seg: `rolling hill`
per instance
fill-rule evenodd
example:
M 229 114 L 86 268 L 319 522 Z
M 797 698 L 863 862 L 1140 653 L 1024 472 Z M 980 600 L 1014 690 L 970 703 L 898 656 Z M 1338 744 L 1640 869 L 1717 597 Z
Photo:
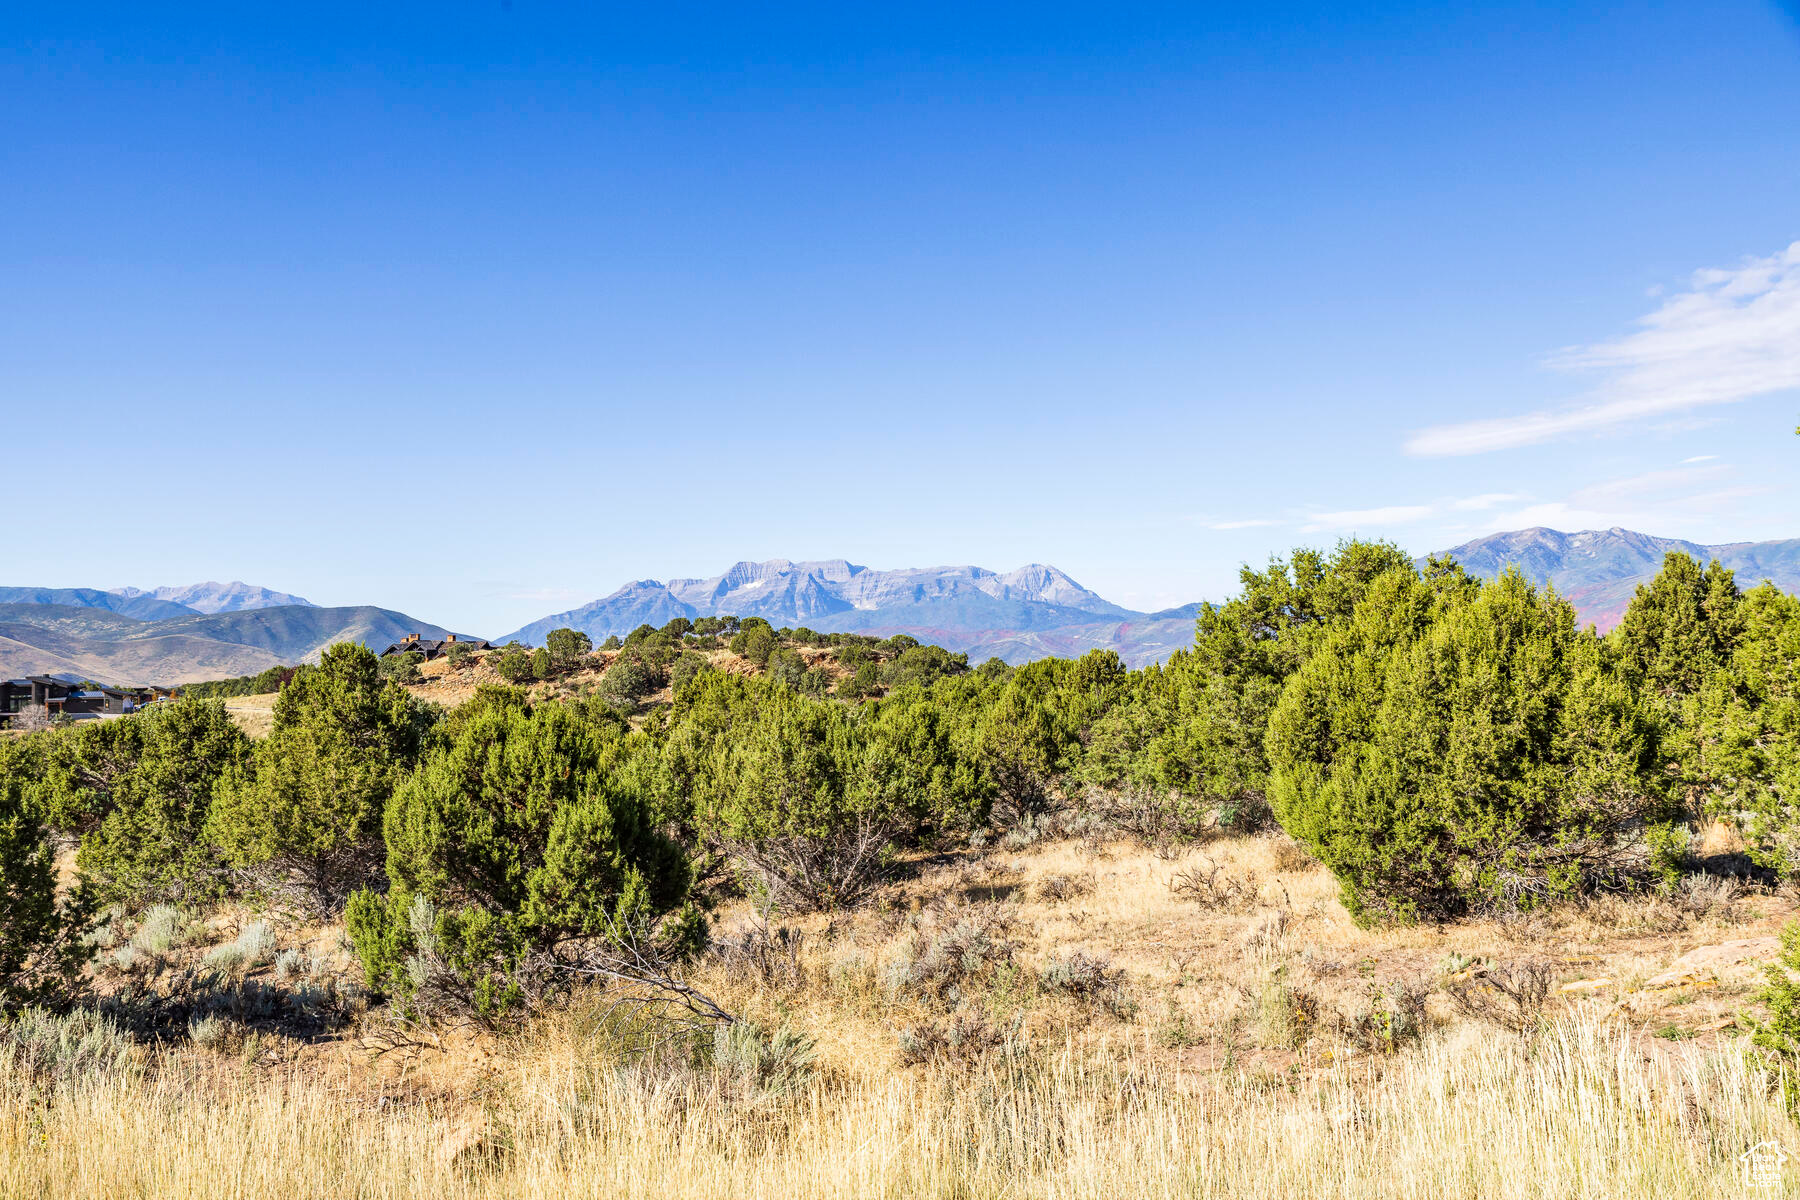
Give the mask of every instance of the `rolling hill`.
M 1704 563 L 1715 558 L 1735 572 L 1740 586 L 1748 589 L 1766 579 L 1785 590 L 1800 593 L 1800 539 L 1708 545 L 1644 534 L 1617 527 L 1568 533 L 1539 527 L 1490 535 L 1447 550 L 1473 574 L 1490 579 L 1515 562 L 1535 584 L 1551 582 L 1573 603 L 1583 619 L 1607 631 L 1621 619 L 1637 587 L 1657 575 L 1668 552 L 1686 553 Z
M 450 631 L 397 612 L 370 606 L 332 608 L 292 605 L 205 614 L 194 612 L 158 620 L 140 620 L 105 608 L 58 604 L 11 604 L 0 604 L 0 678 L 47 672 L 69 672 L 115 684 L 171 684 L 237 676 L 312 659 L 326 646 L 339 641 L 356 641 L 378 649 L 410 632 L 437 639 Z

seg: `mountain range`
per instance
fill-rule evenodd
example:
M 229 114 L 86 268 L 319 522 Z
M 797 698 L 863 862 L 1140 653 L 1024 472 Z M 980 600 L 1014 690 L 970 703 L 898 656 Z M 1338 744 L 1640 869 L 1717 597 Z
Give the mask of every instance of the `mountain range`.
M 1015 663 L 1109 647 L 1134 667 L 1157 661 L 1192 641 L 1197 603 L 1147 614 L 1114 605 L 1052 566 L 1033 564 L 1003 574 L 973 566 L 876 570 L 839 560 L 779 561 L 740 562 L 715 577 L 636 581 L 581 607 L 544 617 L 500 639 L 540 645 L 551 628 L 573 626 L 599 641 L 673 618 L 726 614 L 763 617 L 775 625 L 886 636 L 900 632 L 968 654 L 974 662 L 994 656 Z M 73 673 L 112 683 L 176 683 L 241 675 L 306 660 L 334 641 L 353 640 L 378 649 L 410 632 L 437 639 L 449 631 L 396 611 L 368 606 L 323 608 L 288 593 L 235 581 L 149 589 L 0 587 L 0 679 L 40 673 Z M 1618 622 L 1638 585 L 1653 577 L 1670 551 L 1723 562 L 1746 588 L 1768 579 L 1787 591 L 1800 592 L 1800 539 L 1706 545 L 1615 528 L 1571 533 L 1537 528 L 1488 535 L 1446 551 L 1473 573 L 1490 579 L 1515 563 L 1536 583 L 1552 583 L 1603 631 Z
M 800 561 L 739 562 L 720 575 L 704 579 L 638 580 L 586 605 L 540 619 L 499 640 L 538 644 L 551 629 L 567 626 L 600 640 L 646 623 L 659 626 L 674 618 L 729 614 L 762 617 L 774 625 L 885 636 L 900 632 L 982 659 L 993 656 L 1016 662 L 1104 646 L 1114 648 L 1132 666 L 1158 660 L 1192 639 L 1193 606 L 1156 613 L 1135 612 L 1105 600 L 1054 567 L 1034 563 L 1003 574 L 973 566 L 875 570 L 840 560 Z
M 1514 563 L 1536 584 L 1551 582 L 1574 605 L 1583 621 L 1595 623 L 1603 633 L 1619 623 L 1638 585 L 1651 580 L 1660 570 L 1667 552 L 1684 553 L 1705 563 L 1715 559 L 1735 573 L 1739 586 L 1748 590 L 1766 579 L 1787 592 L 1800 592 L 1800 539 L 1708 545 L 1643 534 L 1617 527 L 1569 533 L 1536 526 L 1526 530 L 1498 533 L 1459 545 L 1446 552 L 1473 574 L 1492 579 Z
M 150 597 L 179 605 L 203 614 L 289 606 L 314 607 L 310 601 L 295 595 L 237 581 L 226 583 L 209 581 L 196 584 L 160 587 L 145 591 L 128 587 L 115 590 L 115 594 L 124 597 Z
M 95 608 L 147 620 L 285 606 L 313 607 L 309 601 L 294 595 L 236 581 L 225 584 L 210 582 L 145 590 L 133 587 L 106 590 L 79 588 L 0 587 L 0 604 L 37 604 Z
M 1133 667 L 1160 660 L 1191 641 L 1198 603 L 1152 613 L 1130 611 L 1100 597 L 1054 567 L 1032 564 L 1004 574 L 969 566 L 880 571 L 837 560 L 798 562 L 739 562 L 720 575 L 705 579 L 638 580 L 588 604 L 532 622 L 502 639 L 537 644 L 554 627 L 575 627 L 599 641 L 647 623 L 658 627 L 675 617 L 717 615 L 760 616 L 775 625 L 885 635 L 901 632 L 966 653 L 976 662 L 992 655 L 1016 663 L 1052 655 L 1077 655 L 1095 647 L 1114 649 Z M 1800 592 L 1800 540 L 1704 545 L 1616 528 L 1567 533 L 1541 527 L 1478 538 L 1447 551 L 1474 574 L 1491 579 L 1515 562 L 1538 584 L 1553 582 L 1586 620 L 1605 630 L 1617 623 L 1637 586 L 1660 571 L 1665 554 L 1675 550 L 1706 561 L 1716 557 L 1748 588 L 1767 578 L 1785 590 Z

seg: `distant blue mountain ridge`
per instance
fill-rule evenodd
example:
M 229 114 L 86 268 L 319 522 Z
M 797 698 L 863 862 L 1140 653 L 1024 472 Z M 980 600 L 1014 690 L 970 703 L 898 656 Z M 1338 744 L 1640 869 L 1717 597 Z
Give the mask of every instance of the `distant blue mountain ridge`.
M 1051 565 L 1032 564 L 1004 573 L 967 565 L 881 571 L 839 560 L 740 562 L 710 579 L 637 580 L 583 606 L 535 620 L 501 639 L 541 645 L 549 630 L 568 625 L 600 640 L 678 617 L 761 616 L 775 625 L 886 636 L 903 633 L 965 653 L 975 662 L 993 656 L 1014 663 L 1112 648 L 1132 667 L 1155 662 L 1192 643 L 1198 603 L 1147 613 L 1112 604 Z M 235 581 L 150 589 L 0 587 L 0 678 L 43 672 L 75 672 L 108 682 L 176 682 L 251 673 L 271 665 L 302 662 L 333 641 L 352 640 L 379 648 L 410 632 L 440 638 L 444 628 L 392 610 L 367 607 L 321 608 L 288 593 Z M 1765 580 L 1800 593 L 1800 539 L 1708 545 L 1615 529 L 1568 532 L 1537 528 L 1488 535 L 1447 551 L 1473 573 L 1490 579 L 1514 563 L 1537 583 L 1551 583 L 1602 631 L 1617 622 L 1638 586 L 1653 577 L 1670 551 L 1723 562 L 1746 588 Z
M 145 620 L 158 620 L 184 615 L 221 613 L 271 607 L 294 606 L 313 607 L 309 601 L 294 595 L 236 581 L 225 584 L 210 582 L 145 590 L 133 587 L 106 590 L 86 588 L 0 587 L 0 604 L 43 604 L 95 608 Z
M 598 641 L 648 624 L 659 627 L 674 618 L 725 615 L 762 617 L 778 627 L 808 627 L 821 632 L 858 632 L 880 637 L 902 632 L 980 658 L 992 655 L 1016 662 L 1101 647 L 1116 649 L 1133 666 L 1160 659 L 1191 640 L 1195 604 L 1154 614 L 1134 611 L 1105 600 L 1055 567 L 1034 563 L 1004 574 L 971 565 L 878 571 L 840 559 L 806 562 L 779 559 L 762 562 L 740 561 L 719 575 L 704 579 L 638 580 L 584 606 L 537 620 L 498 640 L 539 644 L 552 628 L 576 628 Z

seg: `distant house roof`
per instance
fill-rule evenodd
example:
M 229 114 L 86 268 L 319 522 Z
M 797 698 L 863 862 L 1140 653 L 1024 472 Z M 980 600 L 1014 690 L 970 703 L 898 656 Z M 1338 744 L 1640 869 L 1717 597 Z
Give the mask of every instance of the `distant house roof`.
M 442 639 L 422 639 L 417 634 L 390 645 L 380 653 L 381 657 L 409 653 L 418 653 L 428 660 L 438 657 L 452 645 L 461 644 L 480 650 L 492 649 L 491 643 L 483 639 L 462 638 L 452 635 Z

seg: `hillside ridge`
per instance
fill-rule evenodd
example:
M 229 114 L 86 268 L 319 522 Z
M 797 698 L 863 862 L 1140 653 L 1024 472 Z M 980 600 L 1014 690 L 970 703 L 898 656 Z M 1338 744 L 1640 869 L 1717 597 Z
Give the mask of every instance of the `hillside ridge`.
M 195 612 L 147 622 L 105 609 L 49 604 L 0 604 L 0 679 L 53 670 L 79 673 L 111 684 L 173 684 L 239 676 L 310 660 L 329 644 L 352 640 L 379 650 L 409 633 L 440 639 L 452 631 L 398 612 L 373 606 L 326 607 L 294 605 L 204 614 Z

